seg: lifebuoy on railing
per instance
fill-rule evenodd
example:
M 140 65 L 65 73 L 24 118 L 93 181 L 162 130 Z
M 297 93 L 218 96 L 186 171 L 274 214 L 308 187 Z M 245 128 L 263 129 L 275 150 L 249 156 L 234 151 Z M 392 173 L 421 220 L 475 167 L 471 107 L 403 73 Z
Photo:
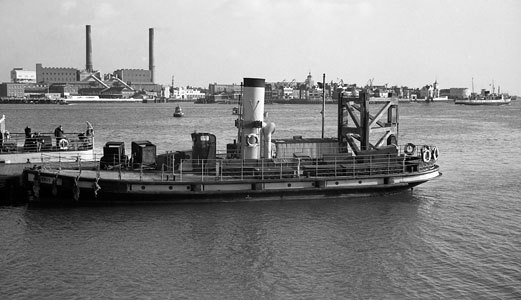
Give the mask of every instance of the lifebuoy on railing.
M 437 147 L 433 147 L 431 151 L 432 153 L 432 159 L 435 161 L 437 161 L 439 156 L 439 149 Z
M 248 147 L 253 147 L 258 146 L 259 142 L 259 138 L 257 134 L 251 133 L 252 134 L 248 134 L 246 138 L 246 142 Z
M 409 143 L 404 146 L 404 153 L 408 155 L 412 155 L 414 152 L 416 148 L 416 147 L 413 143 Z
M 63 150 L 66 150 L 68 148 L 69 142 L 67 139 L 61 139 L 59 142 L 59 148 Z
M 424 146 L 422 149 L 422 160 L 426 163 L 430 161 L 432 157 L 432 154 L 430 148 L 428 146 Z

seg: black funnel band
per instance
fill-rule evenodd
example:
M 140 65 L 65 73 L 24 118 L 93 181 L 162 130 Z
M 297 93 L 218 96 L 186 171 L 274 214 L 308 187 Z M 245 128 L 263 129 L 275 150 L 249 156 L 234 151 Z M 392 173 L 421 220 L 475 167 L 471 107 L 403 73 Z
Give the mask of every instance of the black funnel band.
M 244 86 L 247 87 L 265 87 L 265 79 L 257 78 L 244 78 Z

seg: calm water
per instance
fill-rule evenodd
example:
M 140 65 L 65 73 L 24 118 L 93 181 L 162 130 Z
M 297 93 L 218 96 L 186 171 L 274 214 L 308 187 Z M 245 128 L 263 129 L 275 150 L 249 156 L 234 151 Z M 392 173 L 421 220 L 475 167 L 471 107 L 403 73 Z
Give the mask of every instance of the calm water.
M 378 299 L 521 299 L 521 155 L 521 101 L 508 106 L 494 107 L 457 106 L 451 103 L 422 104 L 400 104 L 400 143 L 435 144 L 440 148 L 441 178 L 396 196 L 325 201 L 234 203 L 217 204 L 67 208 L 0 207 L 0 299 Z M 186 118 L 173 119 L 174 104 L 88 105 L 0 105 L 0 114 L 6 114 L 8 130 L 21 132 L 28 124 L 34 131 L 51 132 L 60 123 L 66 131 L 83 131 L 87 120 L 95 126 L 96 146 L 100 149 L 106 141 L 125 141 L 128 149 L 132 140 L 149 140 L 157 144 L 158 152 L 189 149 L 191 145 L 190 133 L 194 131 L 216 133 L 220 149 L 237 135 L 230 105 L 206 105 L 182 104 Z M 270 120 L 277 125 L 275 137 L 321 137 L 320 105 L 266 105 Z M 336 136 L 336 105 L 327 105 L 326 136 Z

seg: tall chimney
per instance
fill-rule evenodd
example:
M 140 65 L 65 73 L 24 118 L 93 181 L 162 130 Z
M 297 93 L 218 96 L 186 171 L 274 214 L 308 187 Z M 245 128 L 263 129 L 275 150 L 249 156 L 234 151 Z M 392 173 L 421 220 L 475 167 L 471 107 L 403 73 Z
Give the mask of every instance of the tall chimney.
M 92 58 L 92 54 L 91 35 L 91 29 L 90 25 L 86 25 L 86 71 L 91 72 L 93 71 Z
M 154 83 L 154 75 L 155 71 L 154 60 L 154 30 L 153 28 L 149 28 L 149 69 L 151 72 L 151 82 Z

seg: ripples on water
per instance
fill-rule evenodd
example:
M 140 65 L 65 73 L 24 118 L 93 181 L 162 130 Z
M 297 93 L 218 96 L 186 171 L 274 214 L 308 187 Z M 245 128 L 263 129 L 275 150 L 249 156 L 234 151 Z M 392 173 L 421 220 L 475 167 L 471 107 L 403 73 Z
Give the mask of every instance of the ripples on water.
M 0 295 L 5 299 L 341 299 L 349 298 L 372 299 L 521 299 L 520 279 L 521 267 L 521 210 L 519 204 L 521 169 L 519 161 L 521 102 L 505 107 L 464 107 L 447 103 L 425 104 L 405 104 L 400 107 L 400 143 L 436 144 L 441 150 L 442 177 L 404 193 L 393 196 L 345 200 L 289 202 L 226 203 L 219 204 L 61 208 L 0 207 Z M 98 148 L 108 140 L 125 141 L 128 149 L 132 140 L 151 139 L 158 147 L 158 151 L 189 149 L 192 131 L 216 133 L 221 149 L 236 136 L 230 105 L 183 105 L 187 118 L 172 119 L 173 104 L 137 104 L 126 107 L 110 104 L 97 107 L 82 105 L 58 106 L 2 105 L 0 113 L 6 114 L 8 129 L 30 126 L 36 131 L 50 131 L 60 123 L 68 130 L 83 131 L 85 119 L 95 125 Z M 277 124 L 276 137 L 308 136 L 317 138 L 321 133 L 320 107 L 311 105 L 266 105 L 270 120 Z M 327 115 L 334 117 L 326 123 L 326 136 L 335 136 L 336 106 L 327 105 Z

